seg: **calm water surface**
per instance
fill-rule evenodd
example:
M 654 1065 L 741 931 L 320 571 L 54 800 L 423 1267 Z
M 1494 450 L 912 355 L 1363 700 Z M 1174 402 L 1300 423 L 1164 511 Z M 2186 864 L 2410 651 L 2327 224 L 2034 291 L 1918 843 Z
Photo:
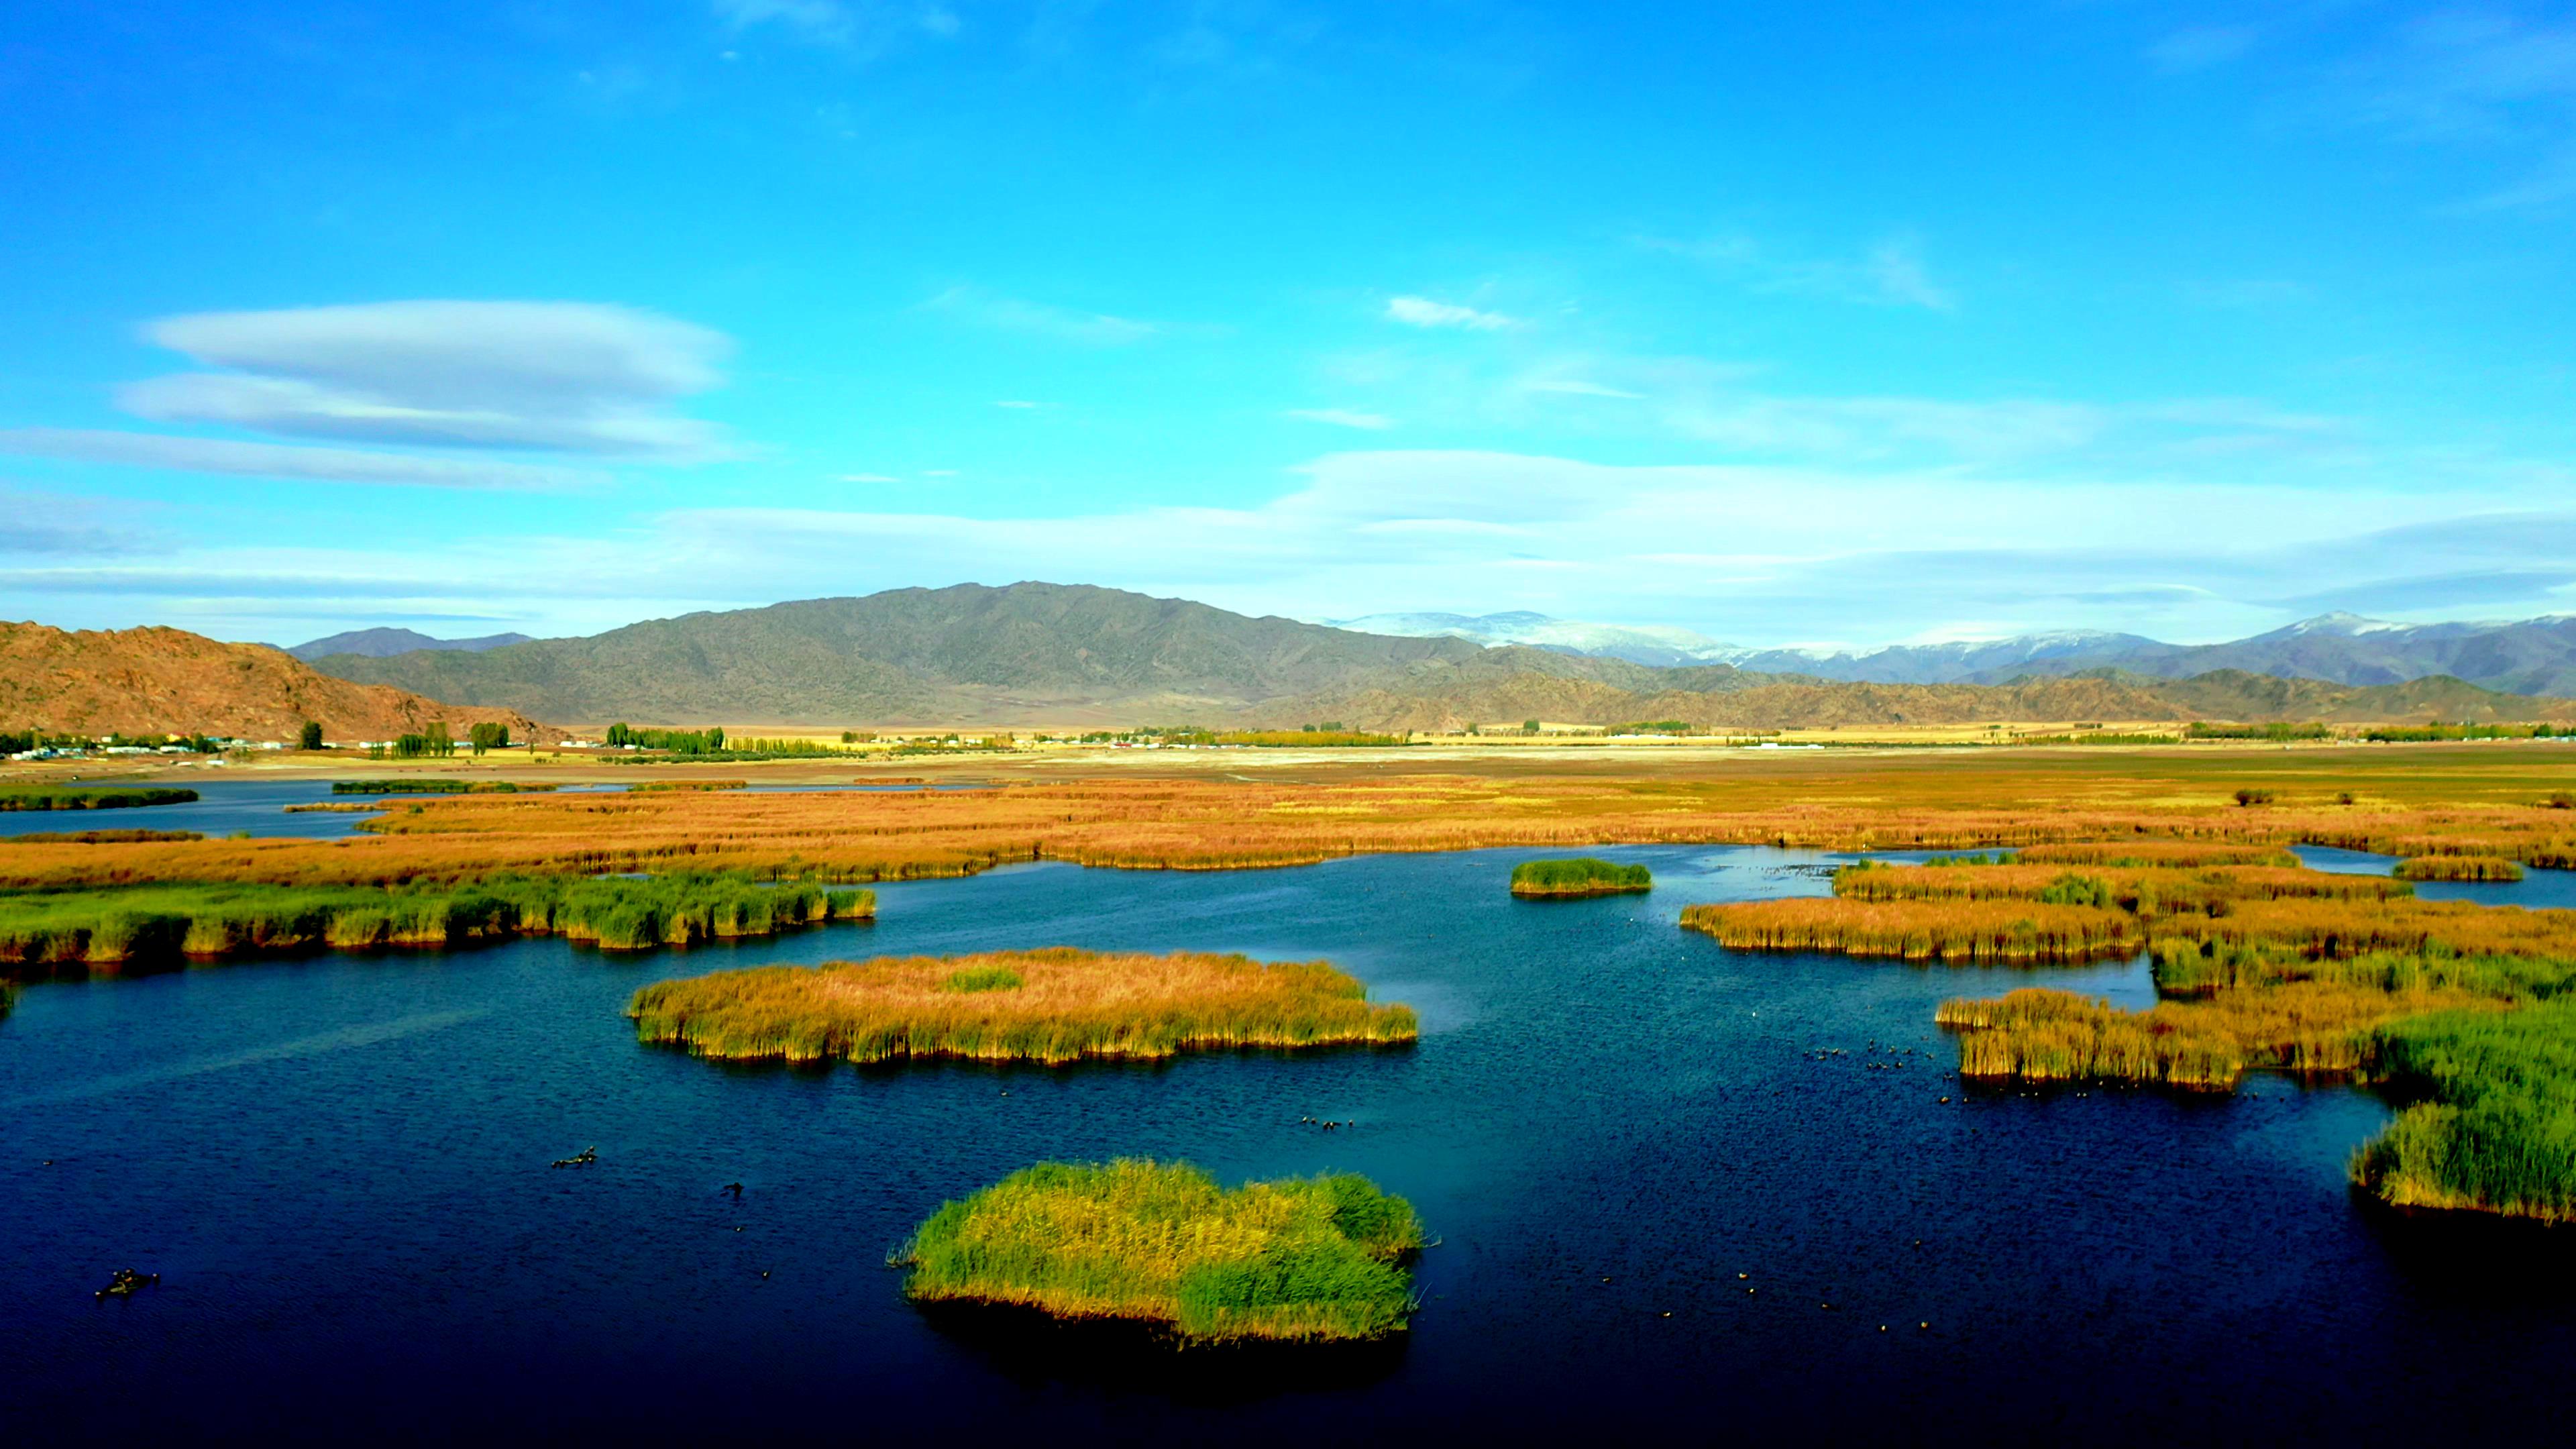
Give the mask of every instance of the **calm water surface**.
M 2428 1436 L 2519 1426 L 2553 1397 L 2576 1348 L 2576 1286 L 2563 1244 L 2429 1230 L 2357 1210 L 2342 1165 L 2387 1115 L 2372 1095 L 2265 1079 L 2216 1102 L 2142 1092 L 1962 1093 L 1931 1012 L 1942 995 L 2057 983 L 2144 1004 L 2142 966 L 2014 973 L 1732 953 L 1673 925 L 1685 903 L 1821 891 L 1820 857 L 1753 848 L 1603 851 L 1656 869 L 1653 895 L 1532 905 L 1501 889 L 1522 851 L 1366 858 L 1271 873 L 1125 873 L 1046 865 L 881 889 L 882 920 L 747 945 L 622 959 L 542 940 L 443 955 L 331 956 L 29 988 L 0 1028 L 0 1425 L 304 1438 L 572 1430 L 654 1441 L 761 1432 L 1122 1439 L 1172 1432 L 1257 1441 L 1430 1432 L 1513 1441 L 1580 1433 L 2006 1442 Z M 883 1259 L 931 1209 L 1035 1159 L 1187 1156 L 1227 1179 L 1357 1169 L 1416 1202 L 1439 1243 L 1421 1259 L 1416 1329 L 1392 1351 L 1354 1358 L 1143 1357 L 1115 1343 L 925 1320 Z M 758 962 L 1056 944 L 1331 958 L 1424 1016 L 1414 1049 L 1192 1058 L 1162 1067 L 725 1068 L 636 1044 L 620 1009 L 641 982 Z M 161 1287 L 101 1305 L 90 1294 L 121 1264 L 162 1273 Z M 547 1162 L 596 1143 L 597 1168 L 552 1172 Z

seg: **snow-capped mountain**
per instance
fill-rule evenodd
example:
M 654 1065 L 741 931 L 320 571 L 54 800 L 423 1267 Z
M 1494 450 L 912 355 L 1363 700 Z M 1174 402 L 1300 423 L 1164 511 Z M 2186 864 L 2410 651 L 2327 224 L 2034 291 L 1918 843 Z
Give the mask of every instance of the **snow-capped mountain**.
M 2027 674 L 2060 675 L 2110 667 L 2160 677 L 2185 677 L 2221 668 L 2369 686 L 2449 674 L 2492 689 L 2525 694 L 2576 696 L 2576 614 L 2513 622 L 2394 623 L 2343 612 L 2325 614 L 2245 639 L 2208 645 L 2175 645 L 2132 634 L 2086 630 L 2052 631 L 1992 640 L 1892 646 L 1864 651 L 1741 647 L 1681 628 L 1592 624 L 1515 611 L 1477 616 L 1442 613 L 1395 613 L 1328 622 L 1355 631 L 1417 637 L 1450 636 L 1488 645 L 1519 644 L 1661 667 L 1721 663 L 1756 672 L 1801 674 L 1839 681 L 1894 683 L 1998 683 Z

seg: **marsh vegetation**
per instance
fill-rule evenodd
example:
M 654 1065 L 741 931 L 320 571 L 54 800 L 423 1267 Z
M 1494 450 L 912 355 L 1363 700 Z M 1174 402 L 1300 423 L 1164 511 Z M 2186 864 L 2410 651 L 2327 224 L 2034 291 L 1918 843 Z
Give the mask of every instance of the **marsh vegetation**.
M 1156 1325 L 1183 1342 L 1367 1340 L 1401 1331 L 1415 1306 L 1406 1259 L 1423 1245 L 1422 1228 L 1411 1205 L 1356 1174 L 1250 1183 L 1230 1190 L 1188 1164 L 1122 1160 L 1099 1165 L 1040 1163 L 940 1209 L 922 1224 L 894 1260 L 910 1270 L 905 1292 L 917 1302 L 959 1301 L 1032 1307 L 1064 1320 L 1123 1320 Z
M 635 879 L 501 878 L 462 885 L 401 887 L 190 884 L 0 893 L 0 966 L 119 966 L 182 957 L 236 957 L 323 948 L 444 947 L 520 935 L 556 935 L 608 949 L 638 949 L 767 934 L 828 920 L 869 918 L 874 912 L 874 892 L 801 885 L 772 886 L 736 876 L 696 874 Z
M 1589 857 L 1524 862 L 1514 868 L 1509 882 L 1512 895 L 1525 898 L 1570 898 L 1649 891 L 1652 886 L 1651 870 L 1643 865 L 1624 865 Z
M 643 1042 L 681 1047 L 700 1056 L 741 1060 L 873 1062 L 910 1057 L 946 1056 L 1059 1065 L 1087 1058 L 1162 1058 L 1186 1051 L 1404 1043 L 1418 1035 L 1416 1016 L 1406 1006 L 1371 1004 L 1361 983 L 1324 962 L 1260 962 L 1244 956 L 1181 952 L 1160 956 L 1051 948 L 955 957 L 892 957 L 811 967 L 766 967 L 656 983 L 638 990 L 628 1010 Z
M 64 810 L 134 808 L 193 802 L 200 798 L 196 790 L 181 788 L 124 786 L 0 786 L 0 811 Z

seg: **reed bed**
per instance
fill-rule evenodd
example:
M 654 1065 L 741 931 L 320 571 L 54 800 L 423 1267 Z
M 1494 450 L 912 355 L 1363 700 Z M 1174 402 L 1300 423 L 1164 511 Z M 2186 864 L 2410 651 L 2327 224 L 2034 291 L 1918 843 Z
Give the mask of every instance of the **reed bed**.
M 2187 912 L 2222 913 L 2240 901 L 2284 899 L 2375 901 L 2412 897 L 2413 885 L 2390 877 L 2262 866 L 2227 868 L 2106 868 L 2084 872 L 2057 865 L 2013 864 L 1970 870 L 1892 866 L 1864 862 L 1839 869 L 1833 879 L 1834 895 L 1846 899 L 1877 902 L 1905 900 L 2029 900 L 2065 903 L 2107 903 L 2149 917 Z
M 2085 961 L 2135 952 L 2147 939 L 2136 917 L 2113 908 L 2018 901 L 1906 901 L 1875 905 L 1842 899 L 1800 899 L 1686 907 L 1680 925 L 1712 935 L 1729 948 L 1780 951 L 1819 951 L 1965 964 Z
M 2198 942 L 2206 953 L 2226 947 L 2287 946 L 2317 957 L 2349 956 L 2378 951 L 2433 952 L 2464 955 L 2510 955 L 2576 962 L 2576 910 L 2484 906 L 2473 902 L 2433 902 L 2394 898 L 2376 903 L 2306 899 L 2255 900 L 2239 903 L 2224 915 L 2183 915 L 2157 921 L 2158 937 Z
M 2160 844 L 2278 847 L 2293 840 L 2424 855 L 2426 841 L 2536 864 L 2576 861 L 2576 821 L 2530 804 L 2548 775 L 2491 746 L 2434 771 L 2417 765 L 2440 751 L 2379 754 L 2385 767 L 2338 757 L 2337 783 L 2363 777 L 2374 807 L 2235 809 L 2202 761 L 2057 753 L 2048 762 L 1828 756 L 1760 762 L 1716 775 L 1389 776 L 1326 764 L 1309 766 L 1324 782 L 1125 778 L 975 791 L 457 795 L 366 822 L 361 842 L 202 842 L 70 852 L 11 851 L 0 862 L 0 886 L 98 884 L 163 880 L 376 883 L 508 874 L 736 869 L 767 877 L 865 882 L 974 873 L 997 864 L 1042 859 L 1139 869 L 1231 869 L 1301 864 L 1372 852 L 1519 847 L 1572 852 L 1607 844 L 1765 844 L 1850 850 L 2031 848 L 2066 842 L 2115 843 L 2123 859 Z
M 813 967 L 766 967 L 656 983 L 638 991 L 628 1009 L 641 1040 L 719 1059 L 872 1062 L 931 1055 L 1063 1065 L 1087 1058 L 1162 1058 L 1189 1051 L 1411 1042 L 1419 1029 L 1410 1007 L 1369 1003 L 1363 985 L 1325 962 L 1263 963 L 1240 955 L 1100 953 L 1064 947 L 955 957 L 886 958 Z
M 333 794 L 356 795 L 448 795 L 541 793 L 555 791 L 559 786 L 552 783 L 533 783 L 508 780 L 472 780 L 448 776 L 408 776 L 395 778 L 335 781 L 332 785 Z
M 2165 1085 L 2197 1090 L 2231 1090 L 2247 1069 L 2271 1069 L 2309 1077 L 2370 1076 L 2378 1061 L 2381 1028 L 2412 1017 L 2450 1010 L 2496 1007 L 2470 992 L 2442 984 L 2390 991 L 2368 983 L 2305 980 L 2262 991 L 2228 991 L 2199 1002 L 2162 1002 L 2144 1012 L 2125 1012 L 2069 992 L 2027 988 L 1993 1000 L 1955 1000 L 1941 1004 L 1935 1021 L 1959 1034 L 1963 1077 L 2041 1082 L 2100 1081 Z
M 33 832 L 11 836 L 0 836 L 0 846 L 15 844 L 77 844 L 86 845 L 189 841 L 205 839 L 201 832 L 140 829 L 113 829 L 66 832 Z
M 2408 881 L 2518 882 L 2525 878 L 2524 868 L 2518 861 L 2494 856 L 2441 854 L 2415 857 L 2400 861 L 2394 870 L 2395 878 Z
M 2296 867 L 2300 862 L 2289 852 L 2276 846 L 2250 844 L 2232 845 L 2212 842 L 2137 839 L 2111 842 L 2070 842 L 2039 844 L 2025 848 L 2017 854 L 2022 863 L 2035 864 L 2182 868 L 2260 866 Z
M 1528 861 L 1516 866 L 1510 876 L 1510 893 L 1519 898 L 1567 898 L 1650 891 L 1652 884 L 1651 870 L 1643 865 L 1622 865 L 1593 857 Z
M 118 966 L 181 957 L 241 957 L 321 948 L 446 947 L 519 935 L 559 935 L 606 949 L 639 949 L 763 935 L 833 919 L 863 919 L 874 915 L 874 893 L 803 886 L 770 887 L 739 877 L 701 875 L 631 880 L 503 879 L 462 887 L 190 885 L 0 894 L 0 967 Z
M 1375 1339 L 1402 1331 L 1415 1306 L 1406 1260 L 1422 1246 L 1422 1229 L 1412 1206 L 1355 1174 L 1252 1183 L 1230 1190 L 1186 1164 L 1123 1160 L 1102 1164 L 1039 1163 L 937 1210 L 893 1259 L 910 1270 L 905 1292 L 916 1302 L 966 1302 L 1026 1306 L 1067 1320 L 1119 1320 L 1153 1325 L 1187 1345 L 1248 1341 L 1325 1342 Z
M 135 808 L 192 802 L 200 797 L 193 789 L 157 787 L 89 787 L 67 786 L 41 787 L 0 786 L 0 812 L 18 811 Z
M 2429 1098 L 2400 1112 L 2383 1134 L 2355 1155 L 2353 1180 L 2387 1203 L 2409 1209 L 2466 1210 L 2555 1223 L 2576 1222 L 2576 1001 L 2562 1001 L 2513 1012 L 2452 1012 L 2399 1022 L 2382 1033 L 2380 1049 L 2386 1074 L 2398 1089 Z

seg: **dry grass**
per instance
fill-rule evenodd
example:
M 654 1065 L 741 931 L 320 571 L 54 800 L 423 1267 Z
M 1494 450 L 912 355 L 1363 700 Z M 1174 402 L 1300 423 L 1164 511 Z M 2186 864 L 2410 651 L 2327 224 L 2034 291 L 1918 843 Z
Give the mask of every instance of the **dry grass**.
M 942 1056 L 1064 1064 L 1086 1058 L 1162 1058 L 1186 1051 L 1410 1042 L 1419 1030 L 1409 1007 L 1368 1003 L 1362 984 L 1324 962 L 1263 963 L 1238 955 L 1183 953 L 1159 956 L 1055 948 L 957 957 L 886 958 L 808 968 L 768 967 L 658 983 L 639 990 L 629 1008 L 641 1040 L 720 1059 L 872 1062 L 905 1057 Z
M 2518 862 L 2493 856 L 2441 854 L 2411 858 L 2400 862 L 2394 870 L 2395 878 L 2411 881 L 2449 881 L 2514 882 L 2524 879 L 2524 867 Z
M 1668 843 L 1772 844 L 1843 849 L 2067 848 L 2168 866 L 2307 842 L 2411 854 L 2479 854 L 2537 864 L 2576 862 L 2576 817 L 2532 803 L 2568 778 L 2554 752 L 2426 746 L 2404 750 L 2009 756 L 1845 755 L 1699 762 L 1652 773 L 1623 758 L 1597 770 L 1554 762 L 1397 776 L 1351 766 L 1249 780 L 1132 778 L 1023 784 L 973 791 L 462 796 L 368 823 L 369 838 L 346 842 L 216 841 L 62 850 L 26 846 L 0 855 L 0 886 L 182 880 L 376 884 L 503 873 L 716 869 L 861 882 L 972 873 L 1000 863 L 1045 859 L 1130 868 L 1214 869 L 1301 864 L 1367 852 Z M 2236 808 L 2230 796 L 2254 768 L 2253 755 L 2282 802 L 2258 811 Z M 2373 804 L 2340 807 L 2332 797 L 2358 784 Z
M 1784 951 L 1823 951 L 1964 964 L 2083 961 L 2135 952 L 2147 939 L 2137 918 L 2117 909 L 2020 901 L 1910 901 L 1876 905 L 1844 900 L 1793 899 L 1687 907 L 1680 925 L 1708 933 L 1730 948 Z

